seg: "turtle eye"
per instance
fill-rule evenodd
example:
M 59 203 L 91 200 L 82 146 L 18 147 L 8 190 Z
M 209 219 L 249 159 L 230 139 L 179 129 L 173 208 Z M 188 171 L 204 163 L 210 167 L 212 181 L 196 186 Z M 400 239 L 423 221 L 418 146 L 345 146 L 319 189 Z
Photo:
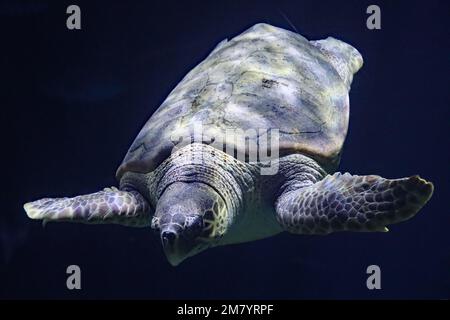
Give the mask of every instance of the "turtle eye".
M 186 220 L 185 233 L 187 237 L 195 238 L 197 236 L 201 234 L 204 224 L 204 220 L 202 216 L 196 215 L 197 216 L 185 218 L 187 219 Z

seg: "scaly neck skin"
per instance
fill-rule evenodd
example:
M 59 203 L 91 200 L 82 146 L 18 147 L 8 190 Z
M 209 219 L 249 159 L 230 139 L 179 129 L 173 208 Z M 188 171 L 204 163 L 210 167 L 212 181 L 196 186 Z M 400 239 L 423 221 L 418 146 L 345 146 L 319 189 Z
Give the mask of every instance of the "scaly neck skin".
M 168 186 L 175 182 L 202 182 L 214 188 L 224 200 L 230 213 L 230 223 L 237 223 L 244 215 L 239 215 L 246 207 L 252 196 L 258 197 L 259 191 L 261 192 L 260 200 L 272 205 L 281 194 L 312 185 L 325 177 L 327 173 L 317 162 L 309 157 L 299 154 L 294 154 L 282 157 L 278 161 L 278 171 L 275 175 L 267 176 L 259 176 L 259 166 L 241 162 L 223 152 L 205 144 L 194 143 L 175 152 L 151 173 L 146 174 L 126 172 L 121 180 L 121 189 L 134 189 L 140 192 L 149 202 L 154 210 L 161 195 Z

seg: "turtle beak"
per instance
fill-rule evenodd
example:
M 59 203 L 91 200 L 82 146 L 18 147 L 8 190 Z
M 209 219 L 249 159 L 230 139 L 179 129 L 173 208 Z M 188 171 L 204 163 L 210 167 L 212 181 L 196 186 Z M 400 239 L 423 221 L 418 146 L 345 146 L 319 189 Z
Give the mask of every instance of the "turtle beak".
M 161 230 L 161 240 L 164 252 L 169 262 L 173 267 L 178 265 L 189 256 L 190 251 L 190 247 L 186 245 L 185 239 L 180 239 L 179 233 L 173 228 L 168 227 Z

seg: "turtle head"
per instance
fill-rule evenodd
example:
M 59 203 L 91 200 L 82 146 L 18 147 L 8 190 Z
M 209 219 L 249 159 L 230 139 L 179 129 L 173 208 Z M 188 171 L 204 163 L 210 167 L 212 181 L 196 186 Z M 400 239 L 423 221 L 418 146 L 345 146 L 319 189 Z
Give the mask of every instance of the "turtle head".
M 152 220 L 152 227 L 159 233 L 165 254 L 170 263 L 175 266 L 182 262 L 183 260 L 217 244 L 218 240 L 226 233 L 229 223 L 231 219 L 228 213 L 227 207 L 223 199 L 214 188 L 204 183 L 196 182 L 175 182 L 167 187 L 158 201 L 155 214 Z

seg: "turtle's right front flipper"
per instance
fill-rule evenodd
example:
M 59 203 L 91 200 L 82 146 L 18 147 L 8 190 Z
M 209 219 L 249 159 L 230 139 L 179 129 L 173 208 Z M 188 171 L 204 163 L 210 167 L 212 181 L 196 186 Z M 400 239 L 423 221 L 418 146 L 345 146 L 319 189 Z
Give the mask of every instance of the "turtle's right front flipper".
M 124 191 L 113 188 L 105 188 L 103 191 L 71 198 L 46 198 L 25 204 L 24 208 L 28 216 L 33 219 L 39 219 L 45 222 L 50 221 L 62 221 L 86 223 L 112 223 L 138 227 L 150 226 L 152 211 L 151 207 L 141 194 L 136 191 Z
M 333 175 L 329 175 L 322 180 L 310 186 L 294 190 L 289 190 L 282 194 L 276 202 L 277 220 L 287 231 L 304 234 L 326 234 L 337 231 L 387 231 L 386 225 L 404 221 L 415 215 L 431 197 L 433 190 L 433 184 L 417 176 L 400 179 L 386 179 L 379 176 L 360 176 L 337 173 Z

